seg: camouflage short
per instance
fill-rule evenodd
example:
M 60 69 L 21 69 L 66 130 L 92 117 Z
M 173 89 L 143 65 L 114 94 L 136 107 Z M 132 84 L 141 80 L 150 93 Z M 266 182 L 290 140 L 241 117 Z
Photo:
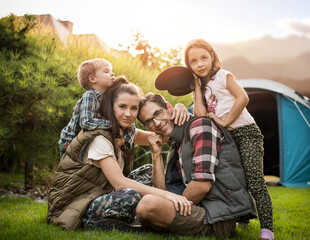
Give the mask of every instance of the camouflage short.
M 123 221 L 128 222 L 132 221 L 135 215 L 135 210 L 137 205 L 141 199 L 141 196 L 135 190 L 131 189 L 123 189 L 121 190 L 115 191 L 105 195 L 98 197 L 92 201 L 89 205 L 87 210 L 83 218 L 84 223 L 101 219 L 105 218 L 109 218 L 118 219 Z M 140 167 L 130 173 L 129 178 L 146 185 L 152 185 L 152 164 L 148 164 Z
M 137 205 L 141 198 L 141 197 L 135 190 L 129 189 L 122 189 L 99 197 L 95 199 L 90 203 L 88 208 L 83 218 L 83 222 L 94 221 L 104 218 L 109 218 L 118 219 L 127 222 L 131 221 L 135 215 L 135 210 Z

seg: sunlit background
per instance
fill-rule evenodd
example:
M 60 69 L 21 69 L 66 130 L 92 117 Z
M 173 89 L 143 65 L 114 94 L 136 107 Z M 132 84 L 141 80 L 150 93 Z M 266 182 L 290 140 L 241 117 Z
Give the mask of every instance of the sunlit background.
M 131 44 L 133 33 L 139 30 L 153 47 L 166 48 L 174 48 L 185 45 L 188 40 L 195 38 L 203 38 L 213 43 L 232 43 L 245 41 L 262 37 L 268 35 L 278 38 L 283 38 L 293 34 L 310 38 L 310 1 L 304 0 L 219 0 L 151 0 L 87 0 L 43 0 L 1 0 L 0 17 L 13 13 L 20 16 L 26 13 L 35 14 L 50 14 L 56 19 L 67 20 L 73 22 L 73 34 L 80 34 L 94 33 L 111 47 L 115 49 Z
M 280 169 L 287 169 L 292 179 L 302 175 L 302 184 L 309 186 L 309 119 L 309 103 L 306 97 L 310 98 L 310 0 L 109 0 L 0 0 L 0 16 L 1 20 L 0 43 L 5 46 L 1 52 L 0 74 L 1 84 L 1 101 L 3 108 L 0 118 L 0 135 L 11 141 L 2 141 L 0 145 L 0 169 L 26 169 L 25 187 L 30 177 L 33 166 L 49 163 L 58 154 L 56 148 L 60 131 L 65 125 L 72 114 L 72 108 L 83 91 L 76 80 L 76 71 L 81 62 L 94 57 L 103 57 L 111 62 L 116 76 L 123 75 L 130 81 L 140 86 L 144 92 L 157 91 L 154 82 L 160 71 L 172 66 L 184 64 L 183 50 L 188 41 L 197 38 L 202 38 L 211 43 L 220 59 L 223 68 L 230 71 L 243 84 L 255 84 L 255 89 L 246 89 L 251 100 L 247 107 L 264 134 L 265 153 L 264 158 L 265 173 L 279 177 Z M 178 97 L 172 96 L 166 91 L 160 91 L 172 105 L 181 102 L 186 106 L 190 106 L 192 99 L 191 94 Z M 143 154 L 147 151 L 143 147 L 136 151 L 136 160 L 149 161 Z M 294 100 L 293 104 L 286 95 L 281 93 L 289 91 L 289 97 L 296 100 L 305 107 L 306 111 L 305 115 Z M 20 30 L 20 20 L 24 20 L 33 31 Z M 281 165 L 283 161 L 280 156 L 288 163 L 286 168 Z M 26 138 L 20 138 L 20 131 L 27 134 Z M 292 162 L 296 168 L 292 171 Z M 28 16 L 24 14 L 31 14 L 37 16 Z M 285 131 L 281 128 L 286 124 Z
M 12 13 L 18 16 L 29 14 L 47 16 L 55 24 L 64 28 L 63 24 L 67 21 L 73 24 L 73 28 L 66 29 L 67 34 L 90 36 L 97 36 L 107 52 L 114 50 L 128 51 L 131 55 L 136 56 L 139 52 L 136 47 L 137 42 L 144 42 L 148 48 L 148 54 L 170 52 L 177 56 L 178 62 L 167 60 L 170 65 L 179 64 L 184 64 L 182 53 L 187 41 L 197 38 L 203 38 L 212 44 L 220 59 L 223 67 L 233 72 L 238 79 L 257 78 L 270 79 L 284 84 L 298 91 L 304 95 L 310 97 L 310 1 L 306 0 L 188 0 L 86 0 L 0 0 L 0 17 L 4 17 Z M 151 67 L 150 62 L 143 63 Z M 141 36 L 137 41 L 134 36 Z

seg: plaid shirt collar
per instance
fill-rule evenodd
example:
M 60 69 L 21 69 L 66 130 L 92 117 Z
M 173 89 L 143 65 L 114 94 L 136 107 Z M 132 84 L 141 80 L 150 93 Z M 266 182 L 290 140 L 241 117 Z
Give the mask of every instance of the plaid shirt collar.
M 97 98 L 101 97 L 102 93 L 97 90 L 93 88 L 88 89 L 91 90 L 95 93 L 95 94 Z

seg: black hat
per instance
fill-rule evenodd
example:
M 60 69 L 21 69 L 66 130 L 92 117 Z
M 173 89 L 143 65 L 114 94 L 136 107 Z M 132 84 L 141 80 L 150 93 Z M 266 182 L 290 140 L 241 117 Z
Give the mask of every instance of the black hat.
M 193 91 L 190 86 L 191 82 L 195 79 L 194 78 L 192 71 L 188 68 L 183 66 L 176 66 L 165 69 L 161 72 L 157 77 L 155 81 L 155 87 L 159 90 L 168 90 L 168 91 L 171 95 L 178 96 L 182 96 L 188 94 Z

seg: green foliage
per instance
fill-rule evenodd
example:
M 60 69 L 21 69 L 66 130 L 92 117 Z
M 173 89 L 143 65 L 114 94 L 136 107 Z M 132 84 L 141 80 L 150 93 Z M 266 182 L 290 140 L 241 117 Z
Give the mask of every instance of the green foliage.
M 182 236 L 169 234 L 137 233 L 126 233 L 115 230 L 111 232 L 105 232 L 98 230 L 88 230 L 66 231 L 57 226 L 46 225 L 47 203 L 39 203 L 26 198 L 0 197 L 0 225 L 1 239 L 23 239 L 27 240 L 34 239 L 73 239 L 77 240 L 88 239 L 109 239 L 113 240 L 126 239 L 144 239 L 148 240 L 171 239 L 180 239 L 185 240 L 204 239 L 215 240 L 215 238 Z M 304 240 L 309 239 L 310 205 L 310 188 L 296 188 L 268 187 L 273 202 L 274 212 L 275 239 L 288 240 L 293 239 Z M 256 219 L 250 221 L 249 226 L 245 229 L 237 227 L 237 235 L 230 240 L 236 240 L 259 239 L 259 221 Z
M 65 118 L 72 114 L 71 109 L 76 97 L 82 93 L 81 89 L 76 87 L 75 78 L 75 72 L 77 67 L 75 61 L 67 61 L 61 48 L 56 49 L 57 41 L 53 38 L 38 35 L 36 36 L 30 36 L 26 39 L 29 45 L 19 45 L 20 49 L 11 49 L 7 47 L 0 52 L 0 106 L 2 110 L 0 113 L 0 149 L 2 161 L 2 170 L 20 171 L 25 162 L 31 162 L 40 167 L 45 166 L 53 167 L 58 157 L 57 152 L 57 144 L 60 129 L 66 124 L 67 120 Z M 2 23 L 6 21 L 11 23 L 17 21 L 13 19 L 15 15 L 10 15 L 10 17 L 1 19 Z M 21 52 L 32 52 L 25 56 L 18 54 Z M 24 19 L 34 19 L 30 16 L 26 15 Z M 23 32 L 28 32 L 28 27 L 24 27 L 25 31 Z
M 52 182 L 54 175 L 54 170 L 57 170 L 55 169 L 51 169 L 41 168 L 35 167 L 34 171 L 35 173 L 34 177 L 35 181 L 35 186 L 39 186 L 42 187 L 42 186 L 48 189 L 52 186 Z
M 14 49 L 5 44 L 0 52 L 0 156 L 1 160 L 0 171 L 15 172 L 22 172 L 26 162 L 34 164 L 36 173 L 42 168 L 53 170 L 59 161 L 58 142 L 61 129 L 66 126 L 72 114 L 73 107 L 84 91 L 79 85 L 76 79 L 77 70 L 80 64 L 85 60 L 99 57 L 104 58 L 111 62 L 116 76 L 125 75 L 127 79 L 141 87 L 144 93 L 151 92 L 158 92 L 153 84 L 160 70 L 147 67 L 138 59 L 126 53 L 113 50 L 109 52 L 105 51 L 96 38 L 78 38 L 70 36 L 65 44 L 61 42 L 52 30 L 38 24 L 33 25 L 33 16 L 26 15 L 22 19 L 10 14 L 10 16 L 0 19 L 1 27 L 13 25 L 12 31 L 7 31 L 3 41 L 7 42 L 16 35 L 14 31 L 21 32 L 20 43 Z M 190 104 L 191 96 L 176 98 L 171 96 L 166 92 L 160 92 L 172 105 L 182 101 L 186 106 Z M 136 149 L 136 157 L 145 151 Z M 39 173 L 33 174 L 43 181 Z M 150 161 L 149 155 L 143 162 Z M 142 126 L 137 123 L 138 128 Z
M 24 186 L 24 175 L 22 174 L 12 174 L 0 173 L 0 188 L 1 188 L 22 187 Z
M 8 16 L 0 19 L 0 33 L 1 31 L 0 39 L 0 50 L 4 49 L 9 50 L 16 54 L 27 54 L 28 41 L 26 35 L 33 27 L 35 23 L 35 16 L 26 14 L 23 18 L 17 18 L 13 13 Z
M 69 112 L 68 107 L 68 103 L 62 103 L 72 91 L 77 91 L 77 89 L 65 88 L 62 82 L 60 85 L 61 79 L 70 74 L 63 69 L 65 64 L 69 70 L 72 66 L 63 60 L 57 58 L 57 54 L 50 54 L 48 61 L 44 61 L 44 57 L 40 54 L 16 60 L 11 58 L 6 62 L 3 51 L 0 56 L 1 64 L 0 72 L 1 80 L 0 85 L 1 107 L 0 120 L 1 124 L 0 129 L 1 139 L 0 146 L 1 152 L 6 153 L 6 157 L 11 161 L 15 160 L 20 161 L 34 161 L 38 158 L 38 163 L 45 157 L 50 158 L 49 151 L 55 152 L 59 129 L 66 121 L 62 118 Z M 67 79 L 75 78 L 72 76 Z

